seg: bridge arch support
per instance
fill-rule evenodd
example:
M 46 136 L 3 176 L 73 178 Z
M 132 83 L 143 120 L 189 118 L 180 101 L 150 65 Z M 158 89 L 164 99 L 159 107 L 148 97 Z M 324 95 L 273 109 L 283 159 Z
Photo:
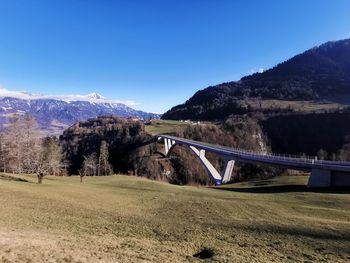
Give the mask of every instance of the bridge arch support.
M 224 184 L 230 182 L 233 174 L 233 170 L 235 162 L 235 160 L 224 157 L 225 162 L 223 171 L 222 172 L 218 171 L 206 157 L 206 150 L 191 145 L 187 145 L 197 156 L 205 168 L 208 174 L 212 180 L 215 185 L 219 185 Z M 167 138 L 165 138 L 159 137 L 158 140 L 164 139 L 164 148 L 165 154 L 167 157 L 172 150 L 178 143 L 174 140 Z
M 276 166 L 295 170 L 308 171 L 312 173 L 309 178 L 308 187 L 346 187 L 350 186 L 350 162 L 319 160 L 314 158 L 296 157 L 263 153 L 249 151 L 204 143 L 197 141 L 185 139 L 167 135 L 159 135 L 158 140 L 164 140 L 165 149 L 165 153 L 167 156 L 176 144 L 185 145 L 191 149 L 198 157 L 208 172 L 214 183 L 218 185 L 226 183 L 231 180 L 233 168 L 236 160 L 237 161 L 256 164 L 260 164 Z M 206 157 L 206 151 L 212 152 L 224 158 L 225 164 L 223 171 L 219 172 Z

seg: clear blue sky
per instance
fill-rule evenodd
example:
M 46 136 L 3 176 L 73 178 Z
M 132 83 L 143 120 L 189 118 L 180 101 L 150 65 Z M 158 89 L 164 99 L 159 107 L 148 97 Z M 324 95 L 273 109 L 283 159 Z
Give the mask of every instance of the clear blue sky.
M 139 103 L 138 108 L 149 111 L 162 112 L 177 104 L 182 103 L 200 89 L 226 81 L 236 80 L 260 68 L 268 68 L 300 52 L 329 40 L 336 40 L 350 37 L 350 1 L 332 0 L 251 1 L 195 0 L 146 0 L 142 1 L 82 0 L 40 0 L 0 0 L 0 84 L 10 90 L 26 90 L 37 93 L 54 94 L 89 93 L 95 91 L 112 99 L 133 100 Z

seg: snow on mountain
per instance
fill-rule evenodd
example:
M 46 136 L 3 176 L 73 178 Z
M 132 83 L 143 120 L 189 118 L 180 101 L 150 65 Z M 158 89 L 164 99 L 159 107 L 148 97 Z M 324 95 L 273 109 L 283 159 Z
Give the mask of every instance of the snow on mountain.
M 85 95 L 74 94 L 66 95 L 51 95 L 35 94 L 25 91 L 11 91 L 5 88 L 0 86 L 0 98 L 8 97 L 26 100 L 50 99 L 59 100 L 67 102 L 78 101 L 87 101 L 97 103 L 104 103 L 123 104 L 130 107 L 137 105 L 134 101 L 128 100 L 121 101 L 117 100 L 112 100 L 108 99 L 100 94 L 95 92 Z
M 95 93 L 91 93 L 85 96 L 87 97 L 87 98 L 95 100 L 108 100 L 106 99 L 108 98 L 104 97 L 98 93 L 97 93 L 93 92 Z
M 158 119 L 160 115 L 136 110 L 130 107 L 136 103 L 129 101 L 119 101 L 111 100 L 97 93 L 93 93 L 85 95 L 63 95 L 55 96 L 38 94 L 34 94 L 22 91 L 11 91 L 0 87 L 0 128 L 5 126 L 15 114 L 23 114 L 28 113 L 35 117 L 41 127 L 49 133 L 59 133 L 69 126 L 77 122 L 104 115 L 113 115 L 121 117 L 136 117 L 142 119 L 150 119 L 148 118 Z

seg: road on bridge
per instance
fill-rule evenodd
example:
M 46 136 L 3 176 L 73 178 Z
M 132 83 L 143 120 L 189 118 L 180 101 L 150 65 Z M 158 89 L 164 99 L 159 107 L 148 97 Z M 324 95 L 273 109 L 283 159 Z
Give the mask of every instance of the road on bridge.
M 183 145 L 187 146 L 197 154 L 207 169 L 216 184 L 220 184 L 228 182 L 231 176 L 224 178 L 224 177 L 229 171 L 224 171 L 220 176 L 220 173 L 216 171 L 205 157 L 205 151 L 214 152 L 228 161 L 237 161 L 258 164 L 272 165 L 296 170 L 311 171 L 311 174 L 308 186 L 313 187 L 346 186 L 350 186 L 350 162 L 346 162 L 322 160 L 317 160 L 316 158 L 306 157 L 300 157 L 277 154 L 273 154 L 257 152 L 253 152 L 241 149 L 237 149 L 223 146 L 210 144 L 202 142 L 166 135 L 157 135 L 158 139 L 163 139 L 165 143 L 165 152 L 166 156 L 176 145 Z M 229 168 L 232 173 L 232 167 Z

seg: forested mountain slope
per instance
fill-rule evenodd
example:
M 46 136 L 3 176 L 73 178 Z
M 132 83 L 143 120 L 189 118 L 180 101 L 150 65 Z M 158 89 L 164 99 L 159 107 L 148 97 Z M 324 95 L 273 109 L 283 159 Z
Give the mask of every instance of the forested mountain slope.
M 245 77 L 238 81 L 227 82 L 198 91 L 187 101 L 183 104 L 174 107 L 162 116 L 163 119 L 182 119 L 205 120 L 222 120 L 232 114 L 242 114 L 253 110 L 248 107 L 242 105 L 241 101 L 248 98 L 258 98 L 264 100 L 268 99 L 304 101 L 306 100 L 329 101 L 335 101 L 347 104 L 350 102 L 350 39 L 340 41 L 328 42 L 318 47 L 313 48 L 286 61 L 262 73 L 258 73 Z

